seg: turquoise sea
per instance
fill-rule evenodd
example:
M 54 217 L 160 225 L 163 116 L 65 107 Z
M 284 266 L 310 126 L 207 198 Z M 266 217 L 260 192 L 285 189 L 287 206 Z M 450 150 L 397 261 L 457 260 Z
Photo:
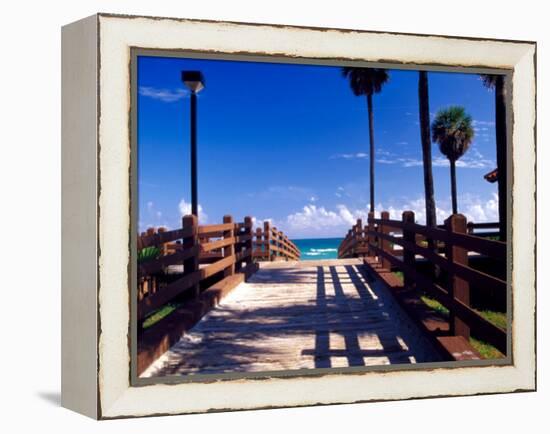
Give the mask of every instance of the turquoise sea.
M 337 252 L 339 244 L 342 242 L 343 238 L 319 238 L 315 239 L 293 239 L 294 244 L 301 250 L 301 260 L 337 259 Z

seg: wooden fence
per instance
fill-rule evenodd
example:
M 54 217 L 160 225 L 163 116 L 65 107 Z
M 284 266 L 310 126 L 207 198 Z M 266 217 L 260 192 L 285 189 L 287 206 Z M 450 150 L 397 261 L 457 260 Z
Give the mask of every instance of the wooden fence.
M 300 251 L 292 241 L 282 232 L 271 226 L 269 222 L 264 222 L 264 228 L 256 228 L 253 254 L 253 258 L 260 261 L 294 260 L 296 261 L 300 259 Z
M 299 259 L 299 252 L 295 245 L 281 232 L 266 224 L 258 239 L 258 233 L 253 232 L 252 218 L 247 217 L 241 222 L 234 222 L 232 216 L 225 216 L 221 224 L 199 225 L 195 216 L 185 216 L 179 229 L 168 231 L 162 228 L 151 228 L 138 236 L 137 243 L 138 256 L 137 265 L 137 323 L 138 331 L 137 354 L 137 375 L 141 374 L 150 364 L 177 342 L 183 332 L 192 328 L 194 324 L 236 286 L 258 269 L 257 260 Z M 164 307 L 170 307 L 170 314 L 162 313 Z M 160 320 L 149 321 L 156 316 L 161 316 Z
M 138 238 L 138 255 L 150 248 L 155 249 L 150 259 L 138 260 L 138 303 L 137 316 L 140 321 L 149 314 L 174 299 L 189 292 L 196 301 L 201 295 L 201 283 L 207 279 L 216 276 L 214 283 L 251 267 L 252 261 L 252 221 L 250 217 L 246 217 L 243 223 L 234 223 L 232 216 L 225 216 L 222 224 L 198 226 L 195 216 L 185 216 L 182 221 L 182 228 L 170 231 L 152 229 Z
M 459 214 L 452 215 L 445 222 L 444 228 L 432 228 L 415 223 L 415 217 L 413 211 L 407 211 L 402 214 L 402 220 L 389 220 L 389 212 L 382 212 L 380 219 L 375 219 L 373 213 L 369 213 L 368 224 L 364 228 L 360 219 L 349 232 L 339 247 L 339 257 L 343 258 L 348 257 L 369 256 L 378 258 L 381 269 L 403 271 L 405 289 L 413 287 L 424 291 L 439 302 L 449 310 L 449 331 L 451 335 L 469 338 L 470 333 L 494 346 L 505 355 L 507 350 L 507 332 L 483 317 L 470 306 L 470 286 L 475 286 L 476 290 L 496 289 L 500 291 L 506 291 L 506 281 L 473 268 L 469 264 L 469 253 L 474 252 L 505 264 L 507 252 L 506 243 L 476 236 L 469 233 L 466 217 Z M 436 279 L 433 273 L 419 272 L 418 261 L 426 261 L 441 270 L 445 279 Z

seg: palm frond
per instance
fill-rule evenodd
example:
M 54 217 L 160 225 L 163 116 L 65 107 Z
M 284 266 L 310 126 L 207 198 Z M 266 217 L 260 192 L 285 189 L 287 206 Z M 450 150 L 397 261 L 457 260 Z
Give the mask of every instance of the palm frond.
M 372 95 L 381 91 L 382 87 L 389 79 L 389 74 L 386 69 L 376 68 L 367 68 L 343 67 L 341 71 L 344 78 L 349 80 L 351 90 L 356 96 L 365 95 Z
M 451 106 L 447 108 L 440 110 L 436 115 L 431 127 L 432 131 L 432 140 L 439 145 L 440 152 L 450 160 L 456 161 L 460 158 L 467 152 L 475 134 L 472 125 L 472 119 L 470 115 L 466 113 L 465 108 L 458 106 Z
M 490 89 L 494 89 L 496 85 L 498 75 L 488 74 L 480 74 L 480 77 L 485 87 L 489 88 Z

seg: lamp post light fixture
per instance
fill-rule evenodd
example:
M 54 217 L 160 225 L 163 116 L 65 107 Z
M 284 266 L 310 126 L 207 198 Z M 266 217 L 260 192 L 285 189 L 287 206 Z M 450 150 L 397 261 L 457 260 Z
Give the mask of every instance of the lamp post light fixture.
M 204 77 L 200 71 L 182 71 L 182 80 L 185 85 L 191 92 L 190 101 L 191 101 L 190 120 L 191 162 L 191 213 L 198 218 L 198 204 L 197 181 L 197 108 L 197 93 L 201 91 L 204 87 Z

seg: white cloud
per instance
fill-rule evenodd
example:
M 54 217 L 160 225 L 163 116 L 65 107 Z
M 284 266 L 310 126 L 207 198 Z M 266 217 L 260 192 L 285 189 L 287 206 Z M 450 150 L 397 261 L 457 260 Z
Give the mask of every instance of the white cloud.
M 470 169 L 493 169 L 496 163 L 492 160 L 484 158 L 478 151 L 475 157 L 471 157 L 465 156 L 456 162 L 456 167 Z M 395 164 L 405 168 L 416 167 L 423 166 L 423 160 L 422 159 L 407 157 L 389 157 L 387 158 L 380 158 L 375 161 L 381 164 Z M 450 164 L 448 159 L 442 156 L 438 156 L 432 159 L 432 167 L 449 167 Z
M 182 216 L 191 214 L 191 203 L 188 203 L 183 199 L 182 198 L 178 206 L 181 217 Z M 199 224 L 203 224 L 207 223 L 208 219 L 208 215 L 205 213 L 201 204 L 198 204 L 198 216 Z
M 356 223 L 357 219 L 362 219 L 365 225 L 368 218 L 368 208 L 351 208 L 342 204 L 337 205 L 332 209 L 322 206 L 317 206 L 313 204 L 307 204 L 301 210 L 287 216 L 286 220 L 278 222 L 276 226 L 292 237 L 333 237 L 344 236 L 349 229 Z M 481 222 L 493 222 L 498 221 L 498 195 L 494 194 L 488 199 L 484 199 L 477 195 L 465 194 L 458 197 L 459 212 L 465 215 L 468 221 Z M 425 224 L 425 202 L 423 197 L 418 197 L 414 199 L 377 204 L 375 213 L 378 217 L 381 211 L 388 211 L 391 219 L 401 220 L 403 211 L 414 211 L 416 221 L 420 224 Z M 437 224 L 442 224 L 451 214 L 450 198 L 445 200 L 436 200 L 436 216 Z
M 301 211 L 288 215 L 286 221 L 289 231 L 296 232 L 308 231 L 312 230 L 317 230 L 321 233 L 325 232 L 327 228 L 332 228 L 336 226 L 340 226 L 353 225 L 354 221 L 353 216 L 344 205 L 338 205 L 336 211 L 328 210 L 324 207 L 318 207 L 312 204 L 308 204 L 303 207 Z
M 258 217 L 252 216 L 252 224 L 255 231 L 255 228 L 263 228 L 265 222 L 269 222 L 271 225 L 276 226 L 274 221 L 275 220 L 271 218 L 261 219 L 256 218 Z
M 498 194 L 493 193 L 492 198 L 485 201 L 482 201 L 478 196 L 467 194 L 460 197 L 458 199 L 459 212 L 461 212 L 466 216 L 469 221 L 480 222 L 493 222 L 498 221 L 499 216 L 498 207 Z
M 415 221 L 421 224 L 425 224 L 426 220 L 425 205 L 425 201 L 423 197 L 404 201 L 400 203 L 393 203 L 390 205 L 378 204 L 376 207 L 378 216 L 381 211 L 388 211 L 390 215 L 390 219 L 401 220 L 403 211 L 413 211 L 415 215 Z M 440 206 L 436 201 L 436 221 L 440 223 L 451 214 L 450 209 Z
M 145 209 L 140 211 L 138 226 L 139 232 L 143 232 L 149 228 L 154 228 L 163 227 L 170 230 L 170 225 L 168 225 L 167 220 L 163 218 L 163 214 L 160 210 L 156 209 L 156 206 L 153 201 L 148 201 L 145 205 Z
M 346 191 L 345 187 L 339 186 L 334 194 L 337 198 L 341 198 L 345 196 L 348 197 L 350 197 L 350 193 Z
M 336 205 L 335 209 L 328 209 L 323 206 L 318 206 L 311 204 L 307 204 L 300 211 L 293 213 L 287 216 L 286 221 L 280 222 L 280 228 L 292 237 L 321 237 L 325 236 L 330 237 L 334 237 L 343 236 L 360 217 L 365 223 L 368 215 L 367 209 L 357 209 L 353 210 L 342 204 Z
M 173 90 L 167 89 L 163 89 L 145 86 L 141 86 L 139 89 L 139 95 L 147 97 L 157 100 L 170 103 L 180 100 L 184 98 L 188 95 L 188 91 L 182 88 Z
M 368 158 L 368 154 L 363 152 L 360 152 L 356 153 L 345 153 L 335 154 L 330 157 L 330 159 L 346 159 L 348 160 L 353 159 L 366 159 Z
M 399 162 L 397 160 L 393 160 L 388 158 L 380 158 L 376 160 L 377 163 L 384 164 L 395 164 Z
M 496 122 L 492 121 L 474 120 L 473 119 L 472 124 L 474 127 L 481 126 L 494 127 Z
M 498 221 L 498 195 L 494 192 L 491 197 L 485 200 L 478 195 L 468 194 L 459 195 L 457 199 L 458 205 L 458 211 L 466 217 L 468 221 L 472 221 L 477 223 Z M 425 201 L 423 197 L 418 198 L 391 205 L 378 204 L 375 209 L 389 211 L 391 219 L 401 219 L 403 211 L 413 211 L 417 222 L 424 225 L 426 220 L 425 211 Z M 451 215 L 450 198 L 446 200 L 436 200 L 436 219 L 438 224 L 443 224 L 444 220 Z

